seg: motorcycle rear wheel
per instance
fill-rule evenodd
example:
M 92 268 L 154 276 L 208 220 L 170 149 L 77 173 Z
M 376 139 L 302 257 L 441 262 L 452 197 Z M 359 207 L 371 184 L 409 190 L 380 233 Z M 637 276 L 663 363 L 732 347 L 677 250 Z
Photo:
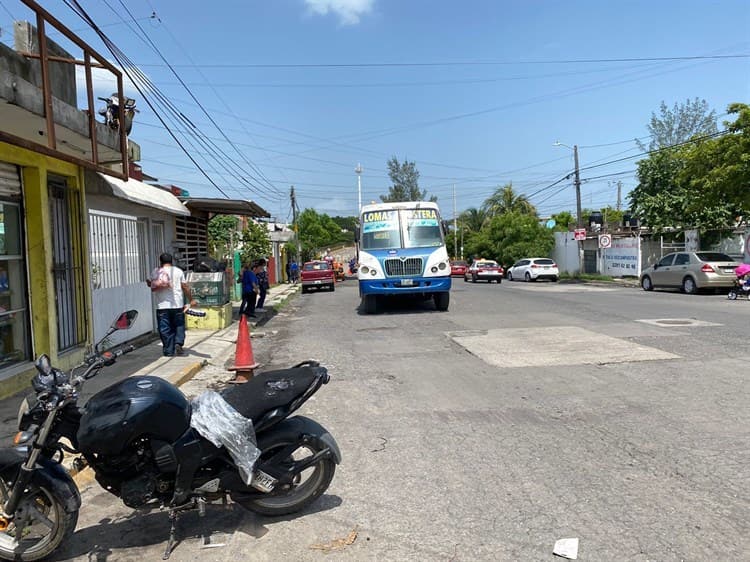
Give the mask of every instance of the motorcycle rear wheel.
M 5 531 L 0 532 L 0 560 L 31 562 L 45 558 L 55 551 L 74 531 L 78 518 L 78 511 L 67 513 L 64 508 L 64 502 L 46 487 L 30 484 L 21 500 L 14 519 Z M 0 500 L 3 504 L 7 501 L 9 494 L 8 486 L 0 478 Z
M 288 491 L 269 495 L 255 496 L 251 499 L 238 495 L 232 499 L 244 508 L 257 513 L 268 516 L 279 516 L 299 512 L 317 499 L 327 490 L 334 475 L 336 466 L 332 459 L 321 459 L 319 462 L 305 470 L 295 478 L 293 485 Z M 295 442 L 298 434 L 294 434 L 294 438 L 286 438 L 282 435 L 269 447 L 265 447 L 261 459 L 271 457 L 277 450 Z M 317 445 L 309 443 L 299 447 L 292 455 L 293 460 L 298 461 L 316 454 L 319 450 Z

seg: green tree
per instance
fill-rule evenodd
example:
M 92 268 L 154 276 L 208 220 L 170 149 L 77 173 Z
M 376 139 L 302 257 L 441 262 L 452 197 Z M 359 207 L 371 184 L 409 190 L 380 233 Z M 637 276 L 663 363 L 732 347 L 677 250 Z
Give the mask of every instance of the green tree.
M 476 257 L 494 258 L 504 265 L 509 265 L 524 257 L 549 256 L 554 246 L 554 236 L 551 230 L 541 225 L 535 216 L 517 211 L 513 211 L 493 217 L 482 231 L 472 239 L 467 247 L 470 254 Z
M 479 232 L 487 221 L 488 215 L 484 209 L 478 209 L 473 207 L 467 209 L 461 213 L 457 219 L 463 229 L 473 232 Z
M 483 208 L 488 216 L 495 216 L 507 213 L 516 212 L 523 214 L 527 214 L 536 216 L 536 210 L 533 204 L 531 204 L 526 196 L 521 194 L 517 194 L 513 188 L 512 183 L 508 183 L 502 187 L 498 186 L 493 194 L 483 202 Z
M 433 196 L 428 199 L 426 190 L 421 190 L 418 185 L 419 173 L 414 162 L 405 161 L 401 164 L 394 155 L 387 163 L 389 177 L 392 183 L 388 194 L 380 196 L 382 202 L 419 201 L 437 201 L 437 197 Z
M 343 243 L 352 243 L 354 239 L 354 231 L 343 232 L 339 223 L 327 214 L 319 214 L 313 209 L 308 208 L 303 211 L 298 218 L 299 237 L 301 245 L 302 254 L 301 258 L 305 261 L 318 257 L 327 247 Z
M 664 101 L 660 102 L 659 115 L 653 112 L 647 128 L 652 138 L 647 146 L 637 140 L 635 141 L 642 150 L 653 150 L 671 146 L 684 142 L 695 136 L 700 136 L 717 133 L 716 116 L 715 110 L 710 110 L 707 101 L 696 98 L 687 100 L 682 104 L 675 103 L 670 110 Z
M 703 207 L 724 208 L 730 214 L 729 221 L 740 215 L 745 215 L 750 207 L 750 108 L 747 104 L 735 103 L 728 106 L 728 113 L 737 116 L 733 122 L 724 122 L 729 134 L 718 138 L 702 140 L 684 148 L 685 165 L 680 172 L 679 178 L 688 188 L 701 194 Z
M 252 221 L 248 221 L 248 226 L 242 231 L 242 250 L 241 255 L 243 264 L 247 265 L 256 259 L 270 255 L 272 247 L 267 228 L 265 224 Z
M 220 260 L 224 260 L 230 258 L 236 244 L 240 237 L 237 231 L 238 220 L 235 216 L 227 215 L 216 215 L 209 220 L 207 227 L 208 241 L 208 248 L 211 255 Z
M 566 232 L 570 231 L 570 229 L 575 227 L 577 223 L 575 216 L 571 212 L 567 211 L 561 211 L 561 212 L 551 215 L 551 217 L 555 222 L 556 224 L 553 231 L 562 232 Z

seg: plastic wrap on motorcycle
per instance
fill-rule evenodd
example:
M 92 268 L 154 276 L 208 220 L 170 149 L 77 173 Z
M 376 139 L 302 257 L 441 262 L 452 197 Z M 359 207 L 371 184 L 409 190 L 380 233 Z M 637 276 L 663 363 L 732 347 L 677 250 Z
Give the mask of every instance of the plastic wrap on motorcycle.
M 229 451 L 245 483 L 250 485 L 253 477 L 253 468 L 261 453 L 257 446 L 252 420 L 245 417 L 238 412 L 218 393 L 212 391 L 206 391 L 192 401 L 192 417 L 189 424 L 204 437 L 218 447 L 223 446 Z

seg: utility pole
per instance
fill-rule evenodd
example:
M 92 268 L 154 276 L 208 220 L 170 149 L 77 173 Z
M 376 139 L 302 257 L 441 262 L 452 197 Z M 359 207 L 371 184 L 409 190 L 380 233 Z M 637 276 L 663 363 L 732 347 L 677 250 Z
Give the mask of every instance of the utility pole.
M 453 204 L 454 226 L 454 259 L 458 259 L 458 233 L 457 227 L 456 204 L 456 199 L 455 184 L 453 184 Z
M 622 182 L 618 180 L 617 185 L 617 203 L 616 207 L 617 211 L 621 211 L 621 190 Z
M 580 178 L 579 171 L 579 167 L 578 148 L 575 144 L 573 148 L 574 154 L 575 178 L 574 182 L 576 193 L 577 215 L 577 227 L 582 229 L 583 225 L 583 221 L 581 203 Z
M 291 186 L 291 190 L 290 194 L 292 211 L 293 215 L 293 231 L 294 229 L 297 245 L 297 254 L 296 259 L 301 259 L 301 244 L 300 240 L 299 231 L 297 211 L 297 205 L 294 187 L 295 186 Z
M 355 173 L 357 174 L 358 198 L 358 214 L 361 213 L 362 202 L 361 191 L 361 176 L 363 169 L 359 163 L 355 169 Z

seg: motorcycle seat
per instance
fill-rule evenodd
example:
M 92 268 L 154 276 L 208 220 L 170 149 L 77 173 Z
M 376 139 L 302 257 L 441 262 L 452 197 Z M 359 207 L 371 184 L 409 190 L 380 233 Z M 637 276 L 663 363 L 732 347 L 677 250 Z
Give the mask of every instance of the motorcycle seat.
M 225 389 L 220 392 L 223 398 L 236 410 L 245 417 L 252 420 L 255 425 L 264 414 L 272 410 L 288 405 L 305 393 L 327 375 L 325 368 L 313 365 L 306 365 L 291 368 L 264 372 L 255 375 L 247 383 L 234 385 Z

